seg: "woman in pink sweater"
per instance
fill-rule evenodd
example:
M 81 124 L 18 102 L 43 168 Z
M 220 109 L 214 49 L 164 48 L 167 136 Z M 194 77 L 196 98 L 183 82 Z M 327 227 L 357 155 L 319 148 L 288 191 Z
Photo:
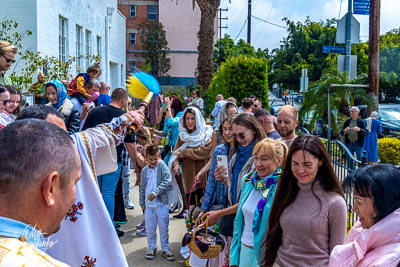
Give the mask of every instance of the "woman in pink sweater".
M 261 265 L 266 267 L 315 266 L 321 267 L 329 265 L 329 256 L 335 246 L 343 244 L 346 230 L 346 204 L 342 194 L 340 183 L 332 167 L 330 158 L 321 140 L 317 136 L 304 135 L 296 138 L 290 148 L 277 187 L 269 218 L 269 225 L 263 249 L 264 253 Z
M 359 220 L 355 224 L 348 234 L 344 244 L 335 247 L 331 254 L 329 266 L 335 267 L 354 266 L 379 266 L 392 267 L 399 266 L 400 260 L 400 173 L 398 168 L 390 164 L 376 164 L 374 165 L 357 169 L 344 180 L 342 187 L 349 193 L 353 193 L 354 201 L 353 211 L 359 216 Z

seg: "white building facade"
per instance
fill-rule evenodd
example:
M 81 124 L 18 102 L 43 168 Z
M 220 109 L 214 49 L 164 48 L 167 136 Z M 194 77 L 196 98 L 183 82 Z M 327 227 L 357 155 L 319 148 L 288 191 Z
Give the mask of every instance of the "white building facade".
M 22 41 L 22 47 L 36 52 L 40 51 L 42 56 L 56 56 L 65 63 L 71 57 L 88 54 L 101 56 L 101 64 L 102 74 L 99 80 L 107 82 L 112 90 L 118 87 L 125 88 L 126 74 L 126 49 L 125 45 L 126 41 L 125 18 L 117 7 L 117 0 L 12 0 L 0 0 L 0 18 L 14 21 L 19 24 L 17 31 L 21 32 L 27 29 L 32 31 L 33 35 L 25 37 Z M 77 63 L 84 71 L 94 62 L 81 58 Z M 19 72 L 25 63 L 19 62 L 15 71 Z

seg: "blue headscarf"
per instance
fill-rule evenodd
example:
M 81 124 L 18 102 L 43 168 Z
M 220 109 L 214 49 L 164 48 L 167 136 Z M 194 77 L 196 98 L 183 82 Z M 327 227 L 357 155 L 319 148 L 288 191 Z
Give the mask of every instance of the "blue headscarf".
M 253 147 L 255 140 L 253 140 L 247 147 L 243 147 L 240 143 L 236 152 L 237 158 L 237 160 L 232 173 L 232 185 L 231 189 L 232 197 L 232 204 L 236 204 L 237 202 L 237 187 L 239 176 L 239 174 L 248 160 L 252 157 Z M 241 176 L 240 179 L 242 178 Z
M 55 86 L 57 91 L 57 95 L 58 101 L 57 99 L 57 104 L 52 104 L 53 107 L 58 110 L 61 106 L 62 105 L 66 98 L 68 98 L 67 94 L 67 90 L 60 80 L 52 79 L 51 81 L 47 82 L 44 86 L 44 87 L 49 84 L 51 84 Z

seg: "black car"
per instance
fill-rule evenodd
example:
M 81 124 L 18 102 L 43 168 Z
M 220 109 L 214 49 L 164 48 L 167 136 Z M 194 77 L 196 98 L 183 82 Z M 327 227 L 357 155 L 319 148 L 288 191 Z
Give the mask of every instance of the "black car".
M 389 103 L 385 104 L 379 104 L 379 119 L 382 125 L 382 131 L 379 137 L 397 137 L 400 133 L 400 104 L 394 104 Z M 361 106 L 358 106 L 360 110 L 360 114 L 361 118 L 366 119 L 367 117 L 367 108 L 366 104 Z

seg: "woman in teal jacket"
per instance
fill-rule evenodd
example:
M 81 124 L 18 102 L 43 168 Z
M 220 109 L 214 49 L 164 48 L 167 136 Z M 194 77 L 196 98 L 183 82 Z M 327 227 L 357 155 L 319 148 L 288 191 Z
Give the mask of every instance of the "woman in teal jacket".
M 280 172 L 279 166 L 281 166 L 288 151 L 287 145 L 283 142 L 267 138 L 258 143 L 253 150 L 254 162 L 257 171 L 248 174 L 243 177 L 241 192 L 238 209 L 234 224 L 234 234 L 230 251 L 230 266 L 251 267 L 259 266 L 261 259 L 262 251 L 260 251 L 262 242 L 268 227 L 268 218 Z

